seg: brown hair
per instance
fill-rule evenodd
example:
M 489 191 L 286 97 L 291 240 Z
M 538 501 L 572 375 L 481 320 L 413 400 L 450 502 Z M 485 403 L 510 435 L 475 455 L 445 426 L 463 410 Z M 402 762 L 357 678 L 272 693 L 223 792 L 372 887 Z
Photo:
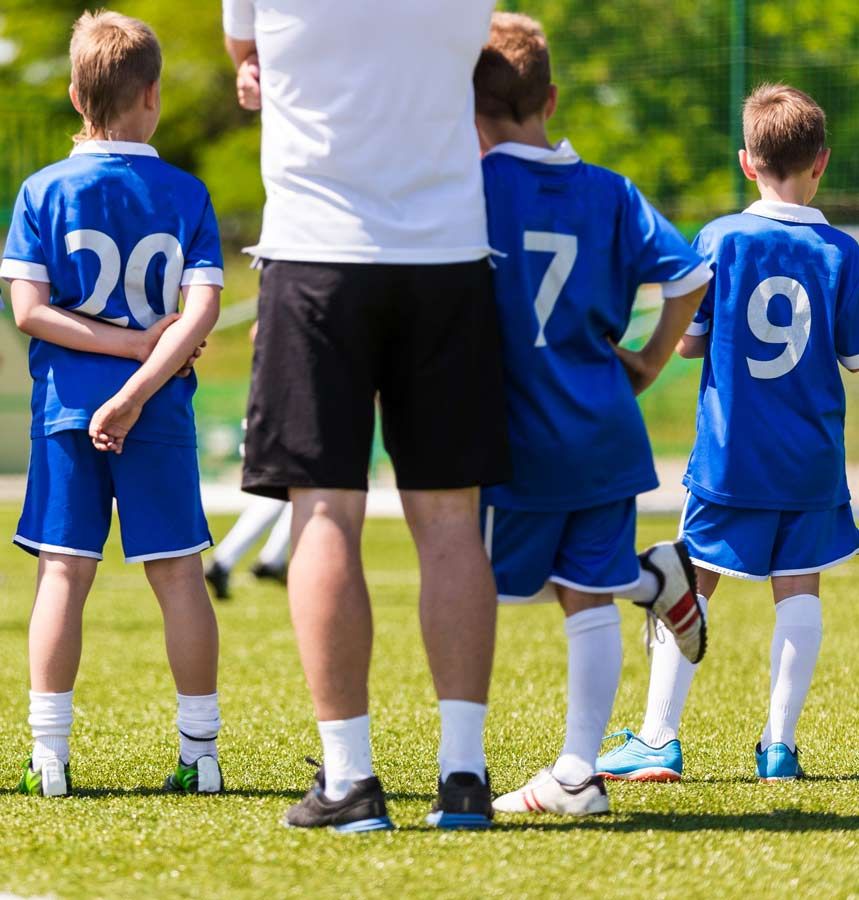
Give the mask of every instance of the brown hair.
M 825 148 L 826 134 L 826 119 L 824 111 L 810 96 L 799 90 L 783 84 L 762 84 L 749 95 L 743 106 L 743 128 L 745 147 L 756 167 L 783 179 L 811 167 L 820 151 Z
M 483 49 L 474 73 L 476 109 L 479 114 L 496 119 L 512 119 L 519 123 L 542 110 L 548 98 L 551 81 L 550 57 L 546 37 L 539 22 L 525 15 L 512 13 L 496 12 L 492 18 L 489 42 Z
M 95 13 L 85 12 L 74 24 L 70 48 L 72 83 L 77 93 L 83 115 L 93 129 L 106 130 L 111 122 L 133 105 L 142 90 L 159 79 L 162 65 L 160 46 L 154 32 L 144 22 L 110 11 L 102 10 Z

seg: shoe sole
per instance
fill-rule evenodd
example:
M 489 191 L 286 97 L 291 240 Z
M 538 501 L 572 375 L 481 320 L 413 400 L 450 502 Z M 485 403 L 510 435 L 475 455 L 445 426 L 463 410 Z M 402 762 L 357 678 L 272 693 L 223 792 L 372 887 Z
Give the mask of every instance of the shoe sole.
M 482 814 L 454 813 L 441 811 L 427 814 L 426 821 L 428 825 L 447 830 L 484 830 L 490 828 L 492 824 L 491 819 Z
M 374 818 L 362 820 L 341 825 L 336 825 L 332 826 L 333 830 L 339 833 L 346 834 L 360 833 L 385 830 L 393 830 L 394 826 L 390 819 L 387 817 Z
M 613 781 L 627 781 L 661 783 L 668 783 L 679 782 L 681 779 L 681 774 L 673 770 L 667 768 L 651 767 L 652 768 L 642 769 L 628 773 L 620 773 L 598 772 L 596 774 L 601 776 L 605 779 Z
M 690 661 L 697 665 L 704 657 L 707 647 L 707 623 L 697 596 L 698 591 L 697 574 L 688 552 L 685 542 L 681 540 L 674 542 L 674 547 L 680 560 L 682 568 L 691 587 L 694 602 L 697 608 L 701 624 L 700 637 L 700 648 L 697 659 Z
M 772 784 L 784 782 L 797 781 L 803 778 L 803 774 L 795 774 L 797 775 L 779 776 L 759 777 L 759 782 L 763 784 Z

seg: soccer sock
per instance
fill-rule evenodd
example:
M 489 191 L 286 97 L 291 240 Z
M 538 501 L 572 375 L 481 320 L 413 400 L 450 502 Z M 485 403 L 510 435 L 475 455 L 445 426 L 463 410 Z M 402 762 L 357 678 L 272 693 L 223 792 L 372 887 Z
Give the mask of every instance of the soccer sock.
M 627 599 L 639 604 L 646 604 L 652 602 L 657 596 L 659 589 L 659 582 L 656 576 L 653 572 L 642 569 L 640 572 L 640 579 L 636 587 L 621 592 L 616 596 Z
M 680 651 L 673 636 L 660 622 L 656 626 L 654 643 L 652 647 L 651 670 L 646 715 L 638 737 L 651 747 L 660 747 L 677 737 L 680 720 L 697 665 L 690 663 Z M 707 615 L 707 599 L 699 593 L 698 600 L 705 620 Z
M 486 766 L 483 739 L 487 705 L 478 703 L 459 700 L 441 700 L 439 704 L 441 723 L 441 738 L 438 758 L 441 781 L 446 780 L 453 772 L 466 772 L 478 775 L 481 780 L 485 780 Z
M 69 738 L 73 717 L 73 709 L 72 705 L 73 691 L 58 693 L 41 693 L 30 690 L 29 723 L 34 741 L 32 756 L 32 766 L 34 771 L 39 771 L 44 761 L 50 758 L 58 758 L 66 765 L 69 761 Z
M 762 750 L 774 743 L 784 743 L 793 751 L 795 747 L 795 729 L 811 683 L 822 637 L 822 611 L 819 597 L 807 593 L 786 598 L 776 604 L 776 621 L 771 644 L 771 690 L 769 716 L 761 740 Z
M 180 738 L 180 760 L 186 765 L 192 765 L 203 756 L 209 756 L 218 759 L 218 752 L 216 742 L 221 723 L 217 692 L 206 695 L 185 695 L 177 693 L 178 712 L 176 721 Z
M 257 539 L 277 518 L 283 510 L 283 501 L 270 498 L 256 498 L 242 513 L 227 535 L 219 542 L 213 554 L 213 561 L 225 569 L 231 570 Z
M 344 720 L 321 721 L 317 723 L 323 746 L 323 757 L 325 780 L 324 793 L 331 800 L 339 800 L 346 796 L 355 781 L 373 776 L 371 757 L 369 726 L 369 714 Z
M 258 554 L 258 561 L 264 565 L 275 568 L 285 565 L 291 534 L 292 512 L 292 504 L 286 504 L 272 529 L 268 539 Z
M 568 694 L 565 743 L 561 754 L 553 768 L 554 777 L 566 784 L 578 784 L 592 775 L 599 750 L 611 712 L 620 676 L 622 657 L 619 612 L 613 604 L 581 611 L 565 619 L 564 627 L 568 641 Z

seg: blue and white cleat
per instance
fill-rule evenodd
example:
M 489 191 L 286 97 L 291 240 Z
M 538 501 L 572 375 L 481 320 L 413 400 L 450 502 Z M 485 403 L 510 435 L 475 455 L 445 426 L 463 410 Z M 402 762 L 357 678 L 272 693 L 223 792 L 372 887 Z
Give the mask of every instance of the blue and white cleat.
M 596 764 L 596 773 L 610 780 L 621 780 L 645 782 L 675 782 L 680 780 L 682 774 L 683 762 L 680 742 L 676 738 L 659 747 L 652 747 L 644 742 L 628 729 L 623 730 L 607 736 L 605 740 L 617 737 L 625 737 L 624 744 L 598 757 Z
M 756 767 L 761 783 L 771 783 L 796 780 L 804 777 L 804 773 L 798 761 L 798 749 L 791 751 L 785 743 L 775 743 L 768 746 L 766 750 L 762 750 L 760 742 L 755 746 Z

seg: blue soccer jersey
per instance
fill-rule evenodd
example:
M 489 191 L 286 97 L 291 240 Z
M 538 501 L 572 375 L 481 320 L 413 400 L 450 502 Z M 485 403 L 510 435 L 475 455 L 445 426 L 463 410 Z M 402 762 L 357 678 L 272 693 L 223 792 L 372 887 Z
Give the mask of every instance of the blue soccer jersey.
M 711 273 L 678 232 L 650 206 L 630 181 L 608 170 L 583 163 L 565 140 L 552 151 L 518 144 L 501 144 L 483 159 L 490 242 L 496 252 L 494 285 L 501 325 L 509 427 L 514 475 L 511 482 L 484 490 L 483 502 L 512 510 L 577 510 L 621 500 L 658 486 L 646 429 L 627 375 L 612 347 L 627 330 L 637 287 L 646 282 L 664 283 L 666 296 L 684 294 L 707 282 Z
M 217 223 L 206 188 L 198 179 L 160 160 L 152 146 L 134 143 L 90 141 L 77 146 L 69 158 L 44 169 L 25 180 L 18 197 L 4 251 L 0 275 L 8 280 L 23 279 L 50 283 L 52 304 L 123 327 L 144 329 L 177 309 L 180 286 L 196 284 L 223 285 L 223 268 Z M 86 429 L 95 410 L 120 389 L 140 364 L 133 360 L 72 350 L 35 338 L 30 344 L 30 370 L 34 383 L 32 399 L 32 436 L 39 437 L 70 429 Z M 133 430 L 134 438 L 183 444 L 196 443 L 191 399 L 197 383 L 193 374 L 186 379 L 174 377 L 149 400 Z
M 845 396 L 837 361 L 852 369 L 859 368 L 859 246 L 851 237 L 829 225 L 819 210 L 789 204 L 759 201 L 743 213 L 716 219 L 701 231 L 694 245 L 710 264 L 715 276 L 689 333 L 709 336 L 699 395 L 697 436 L 684 482 L 697 497 L 716 503 L 747 508 L 814 511 L 839 506 L 849 499 L 845 470 L 844 426 Z

